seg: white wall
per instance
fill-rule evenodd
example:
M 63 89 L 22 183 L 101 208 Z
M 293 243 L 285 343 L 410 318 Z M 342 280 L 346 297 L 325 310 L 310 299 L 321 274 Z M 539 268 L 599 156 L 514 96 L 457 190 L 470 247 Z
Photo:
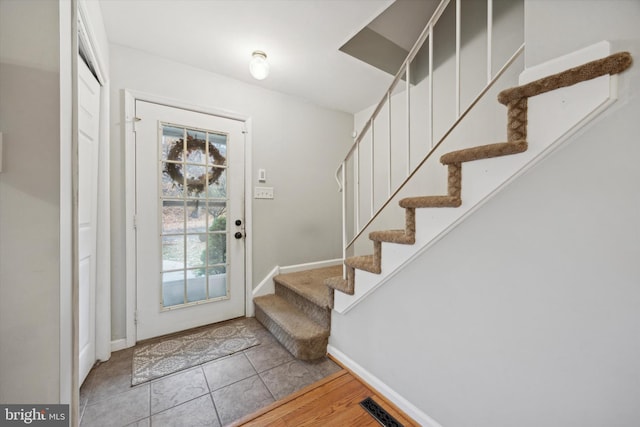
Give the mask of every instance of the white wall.
M 60 221 L 60 170 L 59 163 L 60 132 L 59 19 L 58 2 L 46 0 L 32 1 L 0 0 L 0 130 L 3 134 L 3 169 L 0 175 L 0 403 L 58 403 L 60 393 L 60 313 L 60 269 L 59 227 Z
M 252 138 L 253 186 L 274 186 L 275 200 L 253 200 L 253 267 L 252 282 L 254 286 L 276 265 L 289 265 L 336 258 L 341 255 L 341 231 L 340 196 L 334 178 L 334 171 L 351 141 L 352 115 L 319 107 L 297 98 L 266 90 L 245 83 L 117 45 L 111 45 L 112 130 L 112 234 L 113 250 L 112 327 L 114 339 L 125 336 L 125 284 L 124 151 L 121 136 L 121 90 L 126 88 L 171 98 L 192 104 L 227 110 L 252 117 Z M 257 171 L 260 167 L 267 170 L 267 184 L 257 183 Z
M 640 70 L 637 64 L 619 77 L 620 97 L 616 104 L 570 140 L 567 144 L 501 192 L 388 283 L 344 316 L 334 314 L 330 343 L 445 427 L 522 426 L 636 426 L 640 424 L 640 341 L 640 268 L 636 260 L 640 259 L 640 202 L 637 134 L 640 130 Z M 637 60 L 640 55 L 640 2 L 564 2 L 532 0 L 526 2 L 527 58 L 529 66 L 602 39 L 612 40 L 619 50 L 629 49 Z

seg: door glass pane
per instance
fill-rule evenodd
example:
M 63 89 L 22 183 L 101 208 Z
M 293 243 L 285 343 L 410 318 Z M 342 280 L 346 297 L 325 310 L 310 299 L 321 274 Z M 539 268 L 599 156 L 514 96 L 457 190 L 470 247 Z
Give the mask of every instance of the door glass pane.
M 228 298 L 227 267 L 227 242 L 229 225 L 226 218 L 227 148 L 227 135 L 214 132 L 166 124 L 162 126 L 160 166 L 161 189 L 159 197 L 162 214 L 162 307 L 171 307 L 213 299 Z
M 202 192 L 206 189 L 207 185 L 207 181 L 208 175 L 206 166 L 201 166 L 189 164 L 186 164 L 184 168 L 185 172 L 186 182 L 187 189 L 189 194 L 195 197 L 202 197 Z
M 186 233 L 197 233 L 206 232 L 207 217 L 206 202 L 199 200 L 188 200 L 186 204 L 187 208 L 186 211 Z
M 188 270 L 187 285 L 187 302 L 194 302 L 203 300 L 207 298 L 206 291 L 206 278 L 204 275 L 196 276 L 190 273 L 194 270 Z
M 214 265 L 225 264 L 226 262 L 226 245 L 227 233 L 223 232 L 208 233 L 208 243 L 207 247 L 208 251 L 208 260 L 207 264 L 210 266 Z
M 207 238 L 207 233 L 203 234 L 188 235 L 186 236 L 187 244 L 187 268 L 204 267 L 206 258 Z
M 168 307 L 177 305 L 184 304 L 184 270 L 172 272 L 166 272 L 162 274 L 162 295 L 163 299 L 162 303 L 164 307 Z
M 218 203 L 214 201 L 208 204 L 209 208 L 208 210 L 209 214 L 208 218 L 209 224 L 208 231 L 224 231 L 227 229 L 226 218 L 226 202 L 220 202 Z
M 163 126 L 161 142 L 161 159 L 165 162 L 170 155 L 170 151 L 176 157 L 178 161 L 180 160 L 184 149 L 184 128 L 182 128 L 171 126 Z
M 162 261 L 163 271 L 172 270 L 183 269 L 185 261 L 184 258 L 184 235 L 172 235 L 166 236 L 166 235 L 162 237 Z
M 226 198 L 226 187 L 227 181 L 226 168 L 217 167 L 214 166 L 210 168 L 209 184 L 207 191 L 207 196 L 210 198 Z
M 162 229 L 163 233 L 184 233 L 184 217 L 185 211 L 184 206 L 184 202 L 180 200 L 163 200 L 162 215 Z
M 208 284 L 209 298 L 218 298 L 227 296 L 227 280 L 226 267 L 224 266 L 215 267 L 209 268 L 208 280 Z
M 163 161 L 162 165 L 161 192 L 161 197 L 173 198 L 182 197 L 182 183 L 183 183 L 181 175 L 179 176 L 180 180 L 180 183 L 177 182 L 171 177 L 176 174 L 176 169 L 180 169 L 178 168 L 181 167 L 174 163 L 164 163 Z
M 209 164 L 226 165 L 227 149 L 227 135 L 215 134 L 209 134 L 210 149 L 209 158 Z M 217 154 L 223 157 L 225 159 L 221 159 Z M 211 149 L 212 145 L 215 149 Z

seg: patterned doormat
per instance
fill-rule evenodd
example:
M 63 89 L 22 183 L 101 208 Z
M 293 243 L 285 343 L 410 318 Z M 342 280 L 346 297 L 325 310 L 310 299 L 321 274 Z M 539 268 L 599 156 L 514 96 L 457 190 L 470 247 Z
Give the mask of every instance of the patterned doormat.
M 260 343 L 254 335 L 248 328 L 243 318 L 239 320 L 211 326 L 186 335 L 166 338 L 162 340 L 145 344 L 134 350 L 132 368 L 132 386 L 137 385 L 167 375 L 225 356 L 247 349 Z

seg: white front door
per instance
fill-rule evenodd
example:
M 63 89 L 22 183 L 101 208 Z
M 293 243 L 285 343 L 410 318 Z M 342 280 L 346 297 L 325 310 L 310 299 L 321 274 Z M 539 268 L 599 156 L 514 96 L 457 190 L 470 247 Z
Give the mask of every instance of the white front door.
M 137 100 L 135 104 L 136 162 L 136 323 L 137 341 L 245 315 L 244 222 L 244 122 Z
M 96 360 L 95 333 L 96 309 L 96 271 L 97 227 L 98 176 L 99 154 L 99 121 L 100 99 L 100 85 L 82 59 L 78 58 L 78 127 L 79 131 L 78 148 L 78 242 L 79 264 L 79 375 L 80 385 L 83 382 Z

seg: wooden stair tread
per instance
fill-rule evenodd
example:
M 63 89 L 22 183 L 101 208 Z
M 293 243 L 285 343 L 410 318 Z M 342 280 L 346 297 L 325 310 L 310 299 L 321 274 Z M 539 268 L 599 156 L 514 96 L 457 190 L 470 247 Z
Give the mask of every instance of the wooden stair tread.
M 322 327 L 308 318 L 301 310 L 277 295 L 272 294 L 254 298 L 254 303 L 285 331 L 293 338 L 304 341 L 322 337 L 329 337 L 329 330 Z
M 459 197 L 451 196 L 443 196 L 426 196 L 410 197 L 400 200 L 399 205 L 404 208 L 427 208 L 450 207 L 457 207 L 461 205 L 461 200 Z
M 527 150 L 527 140 L 515 140 L 517 141 L 490 144 L 472 147 L 470 148 L 454 151 L 443 155 L 440 160 L 442 164 L 446 165 L 465 162 L 502 156 L 520 153 Z
M 350 267 L 355 268 L 366 271 L 376 274 L 380 274 L 381 269 L 378 263 L 377 264 L 374 255 L 366 255 L 364 256 L 358 256 L 350 257 L 345 260 L 345 264 Z
M 399 230 L 389 230 L 375 231 L 370 233 L 369 236 L 370 240 L 392 243 L 401 244 L 415 244 L 415 233 L 407 233 L 406 230 Z
M 327 308 L 331 308 L 331 300 L 330 289 L 324 284 L 325 280 L 331 277 L 337 276 L 342 273 L 342 265 L 328 267 L 283 274 L 275 276 L 273 280 L 279 284 L 287 288 L 320 307 Z

